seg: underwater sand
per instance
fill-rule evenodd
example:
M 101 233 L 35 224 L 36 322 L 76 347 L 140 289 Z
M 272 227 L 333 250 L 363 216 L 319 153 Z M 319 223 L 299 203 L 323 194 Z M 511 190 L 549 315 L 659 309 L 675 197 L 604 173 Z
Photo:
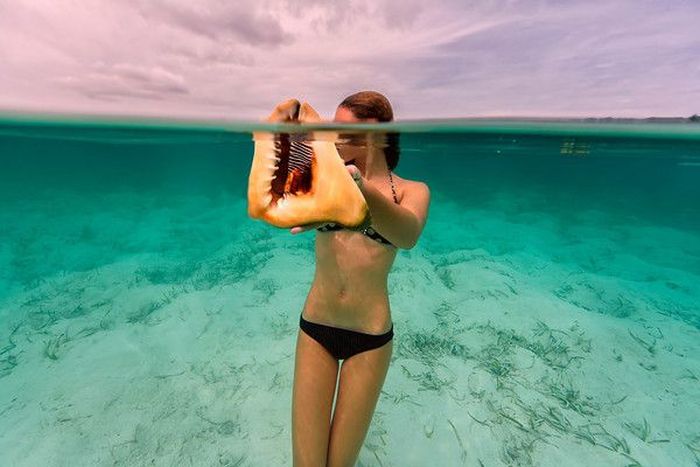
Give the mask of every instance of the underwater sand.
M 46 190 L 34 197 L 4 202 L 0 219 L 0 465 L 34 466 L 125 465 L 291 465 L 291 389 L 298 318 L 314 272 L 313 232 L 295 236 L 246 218 L 245 200 L 228 193 L 174 196 L 116 190 L 88 197 L 60 190 Z M 504 465 L 573 466 L 691 466 L 700 463 L 700 237 L 694 232 L 617 216 L 598 210 L 540 211 L 538 199 L 505 193 L 477 206 L 461 206 L 434 189 L 429 222 L 417 247 L 398 255 L 389 279 L 395 334 L 391 367 L 358 463 L 362 466 L 500 466 Z

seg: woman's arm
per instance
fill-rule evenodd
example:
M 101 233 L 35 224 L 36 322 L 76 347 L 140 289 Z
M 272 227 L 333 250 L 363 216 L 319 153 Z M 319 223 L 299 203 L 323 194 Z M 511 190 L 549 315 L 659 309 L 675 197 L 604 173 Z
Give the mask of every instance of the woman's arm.
M 377 188 L 366 183 L 362 183 L 360 187 L 370 210 L 373 228 L 397 247 L 404 249 L 409 249 L 415 246 L 426 222 L 430 198 L 430 191 L 426 184 L 419 182 L 413 182 L 404 189 L 404 194 L 400 205 L 384 196 Z
M 347 169 L 356 181 L 368 205 L 371 216 L 371 221 L 377 231 L 394 245 L 403 249 L 409 249 L 415 246 L 426 222 L 430 198 L 430 191 L 426 184 L 419 182 L 413 182 L 404 189 L 404 194 L 400 205 L 385 197 L 377 188 L 366 183 L 356 166 L 348 164 Z M 293 227 L 290 232 L 295 234 L 314 229 L 324 223 L 315 223 L 313 224 Z

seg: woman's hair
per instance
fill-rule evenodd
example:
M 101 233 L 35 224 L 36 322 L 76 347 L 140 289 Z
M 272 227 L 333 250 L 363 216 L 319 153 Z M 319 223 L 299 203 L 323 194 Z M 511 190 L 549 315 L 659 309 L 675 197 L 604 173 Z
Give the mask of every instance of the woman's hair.
M 339 105 L 350 110 L 357 119 L 375 119 L 379 122 L 388 122 L 393 121 L 393 109 L 388 99 L 383 95 L 374 91 L 360 91 L 345 98 Z M 399 145 L 399 133 L 387 133 L 385 143 L 384 152 L 389 170 L 393 170 L 398 164 L 400 152 Z

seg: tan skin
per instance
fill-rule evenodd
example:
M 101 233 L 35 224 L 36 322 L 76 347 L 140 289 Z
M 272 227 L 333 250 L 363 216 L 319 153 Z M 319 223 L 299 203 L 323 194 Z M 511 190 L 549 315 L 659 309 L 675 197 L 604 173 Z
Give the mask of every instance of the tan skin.
M 293 466 L 298 467 L 354 467 L 367 432 L 388 370 L 393 348 L 393 340 L 381 347 L 356 354 L 340 363 L 327 350 L 300 329 L 297 336 L 292 407 Z M 388 332 L 392 325 L 387 286 L 388 274 L 396 257 L 397 249 L 377 242 L 355 231 L 342 230 L 316 233 L 316 267 L 314 279 L 302 312 L 304 318 L 313 322 L 378 335 Z M 394 203 L 385 156 L 381 150 L 338 147 L 344 161 L 354 161 L 347 167 L 351 175 L 358 172 L 363 176 L 358 183 L 370 209 L 373 228 L 399 248 L 410 249 L 415 245 L 426 222 L 430 197 L 429 189 L 424 183 L 400 178 L 392 173 L 399 204 Z M 333 121 L 345 123 L 370 122 L 377 120 L 358 120 L 348 108 L 338 107 Z M 295 234 L 317 228 L 319 224 L 293 227 L 290 233 Z M 336 383 L 338 394 L 332 414 Z

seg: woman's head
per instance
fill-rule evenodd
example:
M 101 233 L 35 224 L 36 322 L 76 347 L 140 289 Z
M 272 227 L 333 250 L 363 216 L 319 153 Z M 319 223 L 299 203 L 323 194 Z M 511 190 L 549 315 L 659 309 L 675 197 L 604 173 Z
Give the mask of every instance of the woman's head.
M 339 104 L 338 108 L 341 112 L 344 110 L 349 110 L 355 118 L 360 121 L 365 121 L 388 122 L 393 120 L 393 110 L 389 101 L 386 97 L 379 93 L 374 91 L 361 91 L 347 97 Z
M 388 99 L 383 95 L 375 91 L 360 91 L 345 98 L 339 105 L 336 111 L 334 121 L 346 123 L 369 122 L 388 122 L 393 121 L 393 109 Z M 398 133 L 390 133 L 385 135 L 385 143 L 384 152 L 389 170 L 393 170 L 398 165 L 399 154 Z

